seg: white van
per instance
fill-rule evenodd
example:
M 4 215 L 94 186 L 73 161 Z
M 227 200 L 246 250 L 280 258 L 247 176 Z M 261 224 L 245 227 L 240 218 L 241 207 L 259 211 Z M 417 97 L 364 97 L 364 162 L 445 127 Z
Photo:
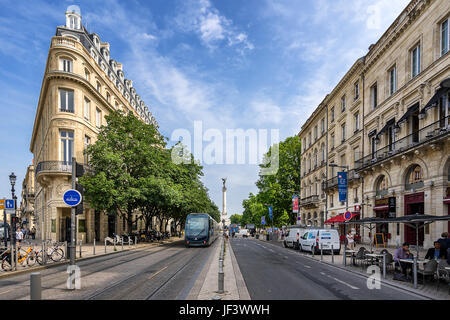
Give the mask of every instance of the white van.
M 299 243 L 300 237 L 304 234 L 306 229 L 300 228 L 291 228 L 286 231 L 288 232 L 283 243 L 284 247 L 294 248 L 295 249 L 299 249 Z
M 240 229 L 238 235 L 239 236 L 245 238 L 247 238 L 249 235 L 249 230 L 247 229 Z
M 334 229 L 309 229 L 304 232 L 299 241 L 301 250 L 304 251 L 314 252 L 316 254 L 320 253 L 320 249 L 322 245 L 323 252 L 327 252 L 331 253 L 331 248 L 333 248 L 334 254 L 339 254 L 341 246 L 340 245 L 340 241 L 338 231 Z

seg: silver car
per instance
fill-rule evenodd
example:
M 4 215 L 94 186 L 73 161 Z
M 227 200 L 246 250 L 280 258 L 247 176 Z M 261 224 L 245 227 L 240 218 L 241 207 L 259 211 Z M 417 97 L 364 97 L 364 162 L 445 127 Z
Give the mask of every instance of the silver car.
M 0 239 L 4 240 L 4 232 L 5 234 L 4 224 L 3 222 L 0 222 Z M 6 235 L 9 239 L 9 234 L 8 236 L 9 230 L 9 224 L 6 224 L 7 230 L 7 235 Z

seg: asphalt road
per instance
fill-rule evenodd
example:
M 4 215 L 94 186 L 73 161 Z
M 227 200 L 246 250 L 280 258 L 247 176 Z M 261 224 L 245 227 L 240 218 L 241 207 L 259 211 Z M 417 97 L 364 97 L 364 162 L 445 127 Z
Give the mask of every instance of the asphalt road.
M 40 271 L 42 275 L 42 299 L 66 299 L 87 300 L 134 299 L 139 300 L 162 299 L 169 300 L 186 299 L 197 278 L 217 242 L 208 248 L 185 248 L 182 241 L 160 246 L 133 251 L 129 251 L 79 262 L 81 277 L 81 290 L 67 290 L 66 283 L 68 277 L 67 266 L 60 266 Z M 30 274 L 23 274 L 0 280 L 0 299 L 5 300 L 29 299 L 30 287 Z
M 423 297 L 382 283 L 380 289 L 369 289 L 367 285 L 367 278 L 302 256 L 297 251 L 251 238 L 247 239 L 236 238 L 230 240 L 235 255 L 252 300 L 272 300 L 276 299 L 287 300 L 317 300 L 321 299 L 340 300 L 403 300 L 424 299 Z

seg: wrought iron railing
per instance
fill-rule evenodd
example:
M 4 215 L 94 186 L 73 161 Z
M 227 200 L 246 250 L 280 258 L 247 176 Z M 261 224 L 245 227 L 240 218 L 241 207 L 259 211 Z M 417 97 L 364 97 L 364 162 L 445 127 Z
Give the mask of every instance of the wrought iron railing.
M 35 173 L 36 175 L 40 172 L 42 171 L 51 172 L 56 172 L 71 173 L 72 171 L 72 162 L 70 161 L 42 161 L 44 162 L 39 162 L 36 167 Z M 91 167 L 89 165 L 83 164 L 83 165 L 85 172 L 90 171 L 91 171 Z
M 319 201 L 319 196 L 317 195 L 313 195 L 302 199 L 301 202 L 304 205 L 309 205 L 314 203 L 318 203 Z
M 355 161 L 355 169 L 359 170 L 370 166 L 401 153 L 430 141 L 435 140 L 450 133 L 450 117 L 446 117 L 438 121 L 400 139 L 380 149 L 373 153 Z
M 337 175 L 332 178 L 326 181 L 325 185 L 325 189 L 327 190 L 331 188 L 339 186 L 338 185 L 338 180 Z M 360 176 L 356 173 L 355 169 L 351 169 L 353 170 L 348 171 L 347 178 L 348 182 L 349 181 L 360 178 L 358 177 Z

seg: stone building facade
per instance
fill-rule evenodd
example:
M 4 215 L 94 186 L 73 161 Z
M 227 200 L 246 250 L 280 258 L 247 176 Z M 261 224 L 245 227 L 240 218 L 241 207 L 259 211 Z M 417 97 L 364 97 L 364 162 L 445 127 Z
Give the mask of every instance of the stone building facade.
M 356 62 L 334 90 L 325 99 L 317 109 L 322 109 L 325 103 L 328 114 L 328 154 L 327 165 L 329 178 L 324 186 L 327 196 L 328 218 L 345 212 L 345 206 L 337 200 L 337 183 L 336 172 L 329 164 L 349 166 L 349 209 L 359 217 L 399 217 L 412 214 L 450 215 L 450 113 L 450 58 L 449 47 L 450 1 L 412 0 L 379 40 L 369 48 L 367 55 Z M 415 243 L 416 237 L 411 227 L 398 224 L 378 225 L 374 232 L 383 234 L 388 244 L 397 245 L 404 241 Z M 450 227 L 449 222 L 437 222 L 419 230 L 419 244 L 427 247 Z M 341 98 L 351 92 L 356 93 L 356 83 L 359 83 L 359 97 L 347 105 L 346 112 L 340 114 L 336 109 Z M 361 232 L 365 241 L 370 241 L 368 232 Z M 302 185 L 309 186 L 309 182 L 303 179 Z M 343 131 L 349 136 L 342 139 Z M 336 125 L 331 122 L 334 116 Z M 304 136 L 303 127 L 300 136 Z
M 299 204 L 300 212 L 300 223 L 313 226 L 322 226 L 326 218 L 326 199 L 322 185 L 326 182 L 327 178 L 326 164 L 327 162 L 327 110 L 324 104 L 318 107 L 302 127 L 299 137 L 302 143 L 302 148 L 301 161 L 303 162 L 301 175 L 302 179 Z
M 22 188 L 20 208 L 18 211 L 22 226 L 26 227 L 30 229 L 35 225 L 34 209 L 35 191 L 35 168 L 33 164 L 28 166 L 25 177 L 22 183 Z
M 95 142 L 101 126 L 106 124 L 104 117 L 112 110 L 121 110 L 127 113 L 131 112 L 137 117 L 146 123 L 157 125 L 155 120 L 133 86 L 132 80 L 126 79 L 122 64 L 110 58 L 110 44 L 101 41 L 97 34 L 88 32 L 83 25 L 80 11 L 77 6 L 70 6 L 66 13 L 66 25 L 57 27 L 56 35 L 52 38 L 41 89 L 30 146 L 36 166 L 35 171 L 35 202 L 34 209 L 37 238 L 65 241 L 70 239 L 70 209 L 62 200 L 63 193 L 71 187 L 72 156 L 76 157 L 77 162 L 87 164 L 85 151 L 87 146 Z M 126 227 L 124 219 L 120 219 L 115 215 L 108 215 L 93 210 L 85 203 L 84 212 L 77 216 L 77 239 L 90 242 L 95 238 L 99 240 L 113 233 L 122 234 Z M 133 228 L 139 229 L 138 220 Z

